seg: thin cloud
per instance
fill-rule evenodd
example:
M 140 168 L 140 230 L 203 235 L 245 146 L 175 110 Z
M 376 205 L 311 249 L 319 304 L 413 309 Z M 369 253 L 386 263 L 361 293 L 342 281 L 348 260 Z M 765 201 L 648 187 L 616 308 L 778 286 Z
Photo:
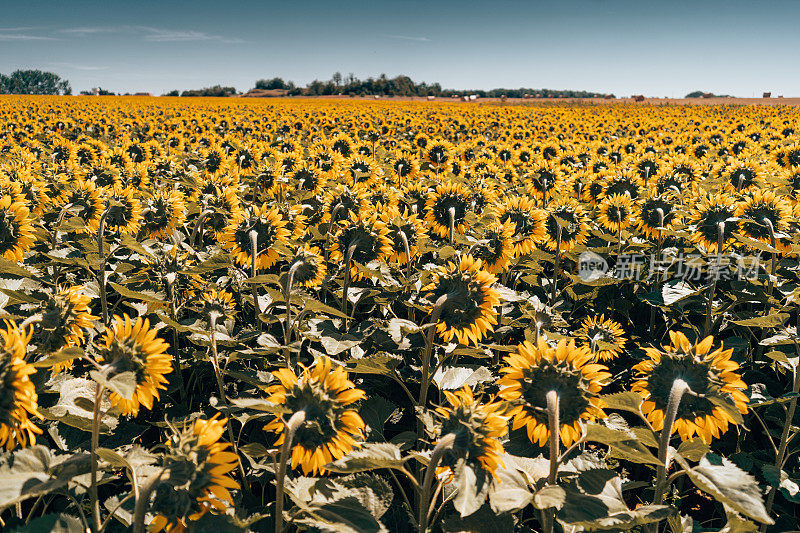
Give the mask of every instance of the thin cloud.
M 27 34 L 6 33 L 0 32 L 0 41 L 53 41 L 60 40 L 52 37 Z
M 420 37 L 401 35 L 386 35 L 390 38 L 403 40 L 421 42 L 430 42 L 431 39 L 424 37 Z
M 60 33 L 72 35 L 79 37 L 108 33 L 125 33 L 138 34 L 144 42 L 194 42 L 203 41 L 218 42 L 228 44 L 239 44 L 245 42 L 237 38 L 228 38 L 220 35 L 210 34 L 201 31 L 168 29 L 146 26 L 129 26 L 107 27 L 77 27 L 60 30 Z
M 106 70 L 110 67 L 106 66 L 102 66 L 84 65 L 65 62 L 54 62 L 49 64 L 52 66 L 81 71 L 99 71 Z

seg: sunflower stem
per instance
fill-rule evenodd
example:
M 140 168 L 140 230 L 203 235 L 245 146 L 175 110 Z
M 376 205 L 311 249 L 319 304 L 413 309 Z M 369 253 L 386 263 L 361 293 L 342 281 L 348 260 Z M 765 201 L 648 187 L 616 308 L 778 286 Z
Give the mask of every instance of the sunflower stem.
M 329 257 L 329 252 L 331 229 L 335 222 L 337 214 L 345 206 L 340 202 L 332 209 L 330 220 L 326 229 L 324 253 L 324 263 L 327 268 Z M 328 277 L 326 276 L 323 280 L 322 291 L 321 296 L 322 294 L 323 303 L 327 303 L 327 283 Z
M 166 470 L 162 470 L 158 475 L 154 476 L 152 480 L 147 483 L 140 491 L 140 493 L 136 499 L 132 527 L 134 533 L 145 533 L 145 526 L 144 522 L 147 508 L 152 492 L 156 489 L 158 485 L 164 478 Z
M 212 357 L 211 361 L 218 387 L 220 397 L 220 401 L 226 409 L 230 412 L 230 406 L 224 388 L 224 383 L 220 368 L 216 340 L 216 327 L 219 316 L 217 312 L 213 311 L 209 313 L 210 327 L 210 340 Z M 229 439 L 233 448 L 235 454 L 240 457 L 237 440 L 234 437 L 233 430 L 229 421 L 226 425 Z M 249 494 L 250 488 L 242 462 L 240 458 L 237 462 L 242 480 L 242 484 Z
M 792 391 L 795 395 L 790 401 L 787 411 L 776 458 L 775 465 L 779 472 L 782 470 L 786 459 L 786 453 L 789 442 L 789 433 L 791 428 L 798 402 L 798 392 L 800 392 L 800 374 L 796 366 L 792 367 L 793 375 L 793 384 Z M 771 512 L 772 508 L 777 491 L 776 487 L 771 487 L 766 500 L 765 507 L 768 516 Z M 766 531 L 767 524 L 761 523 L 760 530 L 762 533 Z M 800 348 L 795 342 L 795 349 L 800 356 Z
M 666 473 L 669 468 L 670 459 L 669 454 L 669 444 L 681 400 L 684 394 L 690 390 L 688 383 L 682 379 L 679 378 L 674 380 L 670 392 L 665 414 L 663 426 L 660 433 L 659 439 L 658 458 L 660 463 L 657 467 L 657 476 L 653 504 L 658 506 L 662 504 L 667 487 L 666 480 Z M 651 531 L 655 533 L 659 530 L 657 522 L 651 526 Z
M 719 274 L 714 274 L 708 297 L 704 330 L 704 337 L 711 334 L 713 303 Z M 717 249 L 717 269 L 721 263 L 721 259 L 723 248 L 725 221 L 717 223 L 718 236 Z
M 434 448 L 430 461 L 426 469 L 421 494 L 418 519 L 420 533 L 427 533 L 428 529 L 429 508 L 430 492 L 433 480 L 436 476 L 436 469 L 444 453 L 453 447 L 456 435 L 453 433 L 449 433 L 441 438 Z
M 449 226 L 449 233 L 450 245 L 452 246 L 454 242 L 455 228 L 455 207 L 451 206 L 448 210 Z
M 410 247 L 408 239 L 406 234 L 402 229 L 398 233 L 403 244 L 406 257 L 406 278 L 410 280 L 411 274 L 411 258 Z
M 188 397 L 185 386 L 182 370 L 182 363 L 180 355 L 179 341 L 180 339 L 178 330 L 173 327 L 173 345 L 175 352 L 176 371 L 179 384 L 181 399 L 188 411 L 189 407 L 188 402 Z M 169 274 L 166 277 L 166 283 L 170 299 L 170 313 L 173 320 L 177 323 L 178 319 L 174 283 Z
M 69 208 L 73 207 L 73 203 L 67 203 L 61 209 L 53 227 L 53 231 L 51 241 L 51 251 L 54 252 L 56 247 L 59 230 L 58 229 L 62 222 Z M 56 285 L 57 279 L 59 275 L 59 271 L 58 264 L 54 262 L 52 266 L 51 275 L 53 285 Z
M 345 267 L 343 289 L 341 304 L 341 309 L 344 316 L 343 321 L 343 330 L 347 332 L 347 301 L 350 282 L 351 279 L 350 272 L 352 257 L 360 241 L 357 240 L 348 247 L 345 259 Z
M 279 462 L 276 477 L 276 503 L 274 520 L 275 522 L 275 533 L 283 533 L 283 527 L 284 486 L 289 451 L 295 434 L 298 428 L 304 423 L 306 415 L 305 411 L 301 410 L 293 414 L 285 425 L 284 436 L 284 440 L 281 446 Z
M 257 274 L 258 246 L 258 232 L 252 228 L 248 234 L 251 244 L 251 278 L 255 278 Z M 260 318 L 261 312 L 258 294 L 258 288 L 256 283 L 252 283 L 252 295 L 254 302 L 255 319 L 259 329 L 261 329 L 261 323 Z
M 284 333 L 285 357 L 286 367 L 290 368 L 290 352 L 289 345 L 291 341 L 292 324 L 291 323 L 291 292 L 296 271 L 302 265 L 301 261 L 296 261 L 290 268 L 287 274 L 286 285 L 284 288 L 284 296 L 286 307 L 286 314 L 284 328 Z
M 560 441 L 559 437 L 560 419 L 560 400 L 557 391 L 551 390 L 546 395 L 549 436 L 549 466 L 548 485 L 556 485 L 559 462 L 559 447 Z M 543 509 L 543 533 L 551 533 L 554 531 L 555 509 Z
M 100 503 L 99 505 L 97 474 L 98 474 L 98 457 L 96 451 L 99 445 L 100 414 L 102 395 L 105 390 L 105 387 L 96 382 L 96 389 L 94 401 L 91 431 L 90 470 L 90 502 L 92 510 L 92 516 L 91 529 L 92 533 L 99 533 L 101 524 Z
M 214 211 L 210 209 L 205 209 L 207 210 L 202 211 L 198 217 L 190 237 L 190 245 L 194 250 L 196 238 L 202 231 L 202 226 L 205 219 L 208 215 L 214 214 Z M 202 239 L 201 242 L 202 245 Z
M 421 386 L 418 405 L 424 407 L 427 400 L 428 389 L 430 384 L 430 378 L 429 374 L 431 357 L 435 334 L 437 326 L 442 310 L 450 295 L 445 294 L 439 297 L 434 306 L 431 317 L 431 322 L 428 326 L 428 332 L 426 338 L 426 345 L 423 360 L 422 374 L 421 381 Z
M 556 246 L 554 265 L 553 281 L 551 289 L 550 306 L 554 305 L 557 293 L 557 283 L 559 274 L 561 254 L 562 234 L 562 229 L 561 225 L 557 223 Z
M 97 234 L 98 255 L 100 264 L 98 274 L 98 282 L 100 294 L 103 324 L 108 326 L 108 308 L 106 290 L 106 260 L 104 252 L 104 234 L 106 223 L 106 219 L 109 213 L 110 209 L 106 208 L 101 217 L 99 223 Z
M 663 227 L 665 218 L 665 214 L 663 209 L 660 207 L 655 210 L 659 216 L 658 237 L 655 256 L 656 260 L 660 260 L 663 243 Z M 652 305 L 650 309 L 649 331 L 652 331 L 655 323 L 656 307 Z M 656 276 L 654 283 L 654 287 L 658 285 L 658 276 Z

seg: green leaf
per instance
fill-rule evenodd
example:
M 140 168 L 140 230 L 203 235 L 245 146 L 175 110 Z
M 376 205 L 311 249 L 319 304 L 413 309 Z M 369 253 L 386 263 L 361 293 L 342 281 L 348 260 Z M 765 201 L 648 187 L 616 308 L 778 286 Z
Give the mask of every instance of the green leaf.
M 561 509 L 566 501 L 566 493 L 564 489 L 557 485 L 548 485 L 537 491 L 533 498 L 533 506 L 537 509 L 545 509 L 552 508 Z
M 394 374 L 394 369 L 403 362 L 401 357 L 385 352 L 380 352 L 366 357 L 350 359 L 345 362 L 346 367 L 349 372 L 364 374 L 390 375 Z
M 128 400 L 132 399 L 137 387 L 136 374 L 132 371 L 128 371 L 117 374 L 108 379 L 101 371 L 92 370 L 89 375 L 99 384 L 116 393 L 124 399 Z
M 152 291 L 137 291 L 129 289 L 122 285 L 112 282 L 108 282 L 108 285 L 114 289 L 118 293 L 122 296 L 134 300 L 139 300 L 153 303 L 162 304 L 166 304 L 166 295 Z
M 514 531 L 514 517 L 509 513 L 505 513 L 497 515 L 489 506 L 484 505 L 480 510 L 466 517 L 462 517 L 457 514 L 453 514 L 446 516 L 443 520 L 441 525 L 443 533 L 493 533 Z
M 597 442 L 610 446 L 610 456 L 637 463 L 660 465 L 661 463 L 645 445 L 639 441 L 637 436 L 629 429 L 613 429 L 600 424 L 592 423 L 587 426 L 587 432 L 586 441 Z
M 489 381 L 494 379 L 492 373 L 486 367 L 480 366 L 475 367 L 456 367 L 440 368 L 433 377 L 433 381 L 439 389 L 446 390 L 454 390 L 466 386 L 473 387 L 479 383 Z
M 498 514 L 517 511 L 524 508 L 533 501 L 533 494 L 530 489 L 526 475 L 505 455 L 503 459 L 503 464 L 496 469 L 494 474 L 497 479 L 492 480 L 488 496 L 491 509 Z
M 633 392 L 622 392 L 603 396 L 602 399 L 605 403 L 607 408 L 626 411 L 638 414 L 641 414 L 641 405 L 643 401 L 642 397 L 640 394 Z
M 700 439 L 695 439 L 688 441 L 683 441 L 678 447 L 677 452 L 683 457 L 692 461 L 699 461 L 704 455 L 710 451 L 710 446 L 706 444 Z
M 772 520 L 767 513 L 761 495 L 761 490 L 754 477 L 739 468 L 726 458 L 722 458 L 722 465 L 711 464 L 706 456 L 702 458 L 697 466 L 692 468 L 680 455 L 676 454 L 675 459 L 683 468 L 696 486 L 736 512 L 762 523 L 773 524 Z
M 61 350 L 35 362 L 31 365 L 37 368 L 49 368 L 59 363 L 72 360 L 83 356 L 84 352 L 82 348 L 78 346 L 70 346 L 61 349 Z
M 788 313 L 772 313 L 767 315 L 759 316 L 747 319 L 735 320 L 732 321 L 733 323 L 741 326 L 766 328 L 782 326 L 789 317 Z
M 29 523 L 21 525 L 9 531 L 9 533 L 85 533 L 85 529 L 80 519 L 65 513 L 54 513 L 44 515 L 30 521 Z
M 73 477 L 88 473 L 90 469 L 89 453 L 56 455 L 45 446 L 36 445 L 29 448 L 21 449 L 11 453 L 4 464 L 0 465 L 0 509 L 4 508 L 27 499 L 43 495 L 67 486 Z
M 403 468 L 405 461 L 402 457 L 400 448 L 390 443 L 364 443 L 361 448 L 351 451 L 351 453 L 340 459 L 328 464 L 324 468 L 333 472 L 342 473 L 351 473 L 367 471 L 383 468 L 391 468 L 398 469 Z
M 484 469 L 477 465 L 473 468 L 464 458 L 458 460 L 453 471 L 453 478 L 450 485 L 452 489 L 456 491 L 455 496 L 452 501 L 454 507 L 459 513 L 461 517 L 465 517 L 474 513 L 483 505 L 487 498 L 491 480 Z

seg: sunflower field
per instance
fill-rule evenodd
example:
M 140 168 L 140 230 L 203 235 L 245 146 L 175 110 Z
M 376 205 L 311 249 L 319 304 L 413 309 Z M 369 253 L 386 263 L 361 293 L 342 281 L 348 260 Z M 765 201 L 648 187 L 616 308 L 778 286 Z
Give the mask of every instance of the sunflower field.
M 3 531 L 426 532 L 780 532 L 800 530 L 800 423 L 797 408 L 800 376 L 800 108 L 778 106 L 521 105 L 305 100 L 1 97 L 0 102 L 0 525 Z

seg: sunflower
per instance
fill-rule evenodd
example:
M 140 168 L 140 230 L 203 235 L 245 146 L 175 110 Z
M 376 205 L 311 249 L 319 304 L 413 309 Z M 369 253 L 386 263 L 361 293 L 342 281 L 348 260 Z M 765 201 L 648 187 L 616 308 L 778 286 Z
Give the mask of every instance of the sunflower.
M 33 366 L 25 362 L 26 353 L 32 330 L 26 332 L 18 328 L 13 322 L 5 321 L 5 329 L 0 329 L 0 339 L 3 343 L 0 347 L 0 382 L 2 386 L 0 397 L 0 446 L 4 446 L 7 451 L 14 449 L 18 441 L 22 447 L 36 444 L 36 434 L 41 434 L 42 430 L 35 426 L 30 419 L 31 416 L 42 418 L 37 409 L 37 392 L 29 377 L 37 371 Z
M 597 219 L 601 226 L 608 231 L 614 232 L 628 228 L 635 224 L 638 210 L 633 201 L 629 196 L 621 194 L 614 194 L 604 198 L 601 202 L 598 208 L 598 215 Z
M 42 302 L 40 312 L 43 318 L 35 325 L 34 335 L 38 349 L 47 354 L 51 354 L 65 347 L 78 346 L 84 341 L 84 329 L 92 328 L 92 321 L 100 318 L 92 315 L 89 306 L 91 298 L 80 293 L 82 287 L 74 286 L 62 289 Z M 55 374 L 73 367 L 73 360 L 68 360 L 54 365 L 52 369 Z
M 268 401 L 285 408 L 290 413 L 305 412 L 305 420 L 296 430 L 292 444 L 291 468 L 301 467 L 305 475 L 325 473 L 323 466 L 348 454 L 356 445 L 356 439 L 362 437 L 365 425 L 356 410 L 346 407 L 366 397 L 364 391 L 359 389 L 350 381 L 344 369 L 339 366 L 333 367 L 331 360 L 322 355 L 311 368 L 304 367 L 299 377 L 290 368 L 282 368 L 272 373 L 279 383 L 268 387 Z M 279 446 L 284 442 L 285 422 L 280 418 L 276 418 L 264 427 L 265 431 L 273 432 L 280 435 L 274 445 Z
M 689 440 L 696 434 L 707 444 L 727 431 L 730 423 L 736 424 L 736 419 L 731 413 L 746 414 L 748 398 L 743 391 L 747 386 L 737 372 L 739 365 L 730 359 L 734 350 L 712 349 L 715 340 L 710 336 L 693 345 L 682 332 L 669 331 L 671 344 L 660 348 L 644 348 L 648 358 L 633 367 L 638 379 L 632 386 L 632 390 L 639 393 L 644 399 L 641 408 L 656 431 L 663 429 L 666 409 L 674 382 L 678 379 L 685 381 L 691 390 L 682 397 L 672 431 L 680 435 L 682 441 Z
M 647 238 L 652 239 L 659 238 L 663 230 L 671 230 L 680 220 L 680 212 L 673 201 L 667 195 L 653 194 L 644 199 L 641 203 L 641 208 L 639 214 L 639 228 Z
M 114 392 L 110 394 L 113 407 L 117 407 L 122 414 L 136 416 L 141 405 L 151 410 L 155 399 L 159 399 L 159 389 L 166 389 L 167 380 L 164 376 L 172 371 L 172 356 L 166 353 L 169 345 L 156 335 L 156 330 L 150 328 L 150 320 L 139 317 L 133 324 L 128 315 L 124 313 L 123 317 L 115 316 L 113 326 L 106 327 L 105 345 L 100 347 L 98 362 L 105 363 L 104 371 L 113 374 L 128 372 L 135 372 L 136 388 L 132 399 L 125 399 Z
M 326 274 L 326 266 L 318 248 L 305 245 L 298 248 L 293 258 L 290 263 L 292 267 L 297 266 L 294 274 L 293 283 L 298 284 L 303 287 L 308 288 L 318 287 L 322 282 Z
M 106 224 L 109 231 L 124 234 L 134 235 L 139 231 L 142 221 L 142 215 L 141 202 L 135 197 L 133 188 L 117 188 L 115 192 L 110 196 L 107 202 L 106 219 Z
M 505 375 L 496 382 L 501 388 L 499 396 L 512 404 L 509 415 L 513 416 L 512 429 L 525 427 L 530 440 L 544 447 L 547 442 L 552 428 L 548 428 L 547 395 L 550 391 L 556 391 L 559 399 L 559 435 L 564 446 L 568 446 L 581 438 L 583 422 L 607 417 L 603 410 L 604 404 L 599 395 L 604 383 L 611 375 L 605 366 L 593 362 L 593 355 L 587 347 L 576 347 L 573 340 L 561 339 L 555 348 L 548 345 L 544 338 L 540 337 L 536 346 L 527 341 L 518 346 L 517 352 L 504 358 L 507 366 L 499 371 Z
M 183 193 L 177 190 L 167 191 L 157 189 L 153 195 L 145 200 L 145 206 L 142 212 L 144 229 L 149 238 L 156 239 L 169 236 L 176 229 L 182 226 L 186 219 L 186 209 Z
M 235 188 L 231 186 L 220 187 L 216 185 L 212 187 L 213 192 L 209 194 L 203 193 L 200 198 L 200 204 L 207 215 L 203 220 L 203 227 L 207 227 L 216 232 L 221 232 L 230 224 L 239 219 L 241 215 L 241 209 L 239 199 Z
M 421 216 L 424 212 L 430 188 L 421 181 L 406 183 L 401 192 L 401 202 L 408 207 L 411 213 Z
M 691 216 L 691 221 L 694 225 L 694 230 L 690 236 L 691 241 L 703 245 L 708 253 L 722 253 L 719 249 L 720 237 L 723 248 L 729 242 L 735 239 L 735 235 L 738 230 L 739 223 L 735 218 L 737 207 L 728 195 L 713 195 L 702 199 L 696 207 Z
M 468 255 L 461 258 L 458 263 L 451 262 L 445 267 L 440 267 L 438 272 L 434 272 L 434 280 L 421 290 L 427 293 L 425 297 L 432 302 L 436 302 L 445 295 L 446 299 L 442 306 L 436 327 L 436 331 L 444 341 L 450 342 L 455 338 L 459 343 L 467 345 L 480 342 L 488 331 L 492 331 L 497 322 L 495 309 L 500 303 L 499 293 L 491 286 L 498 280 L 495 276 L 482 269 L 482 262 Z
M 207 513 L 224 514 L 228 505 L 234 505 L 229 489 L 239 489 L 239 484 L 228 476 L 237 467 L 239 460 L 238 455 L 226 450 L 231 444 L 219 442 L 228 419 L 217 419 L 218 414 L 210 419 L 198 419 L 188 428 L 174 429 L 167 445 L 168 450 L 164 465 L 166 474 L 156 488 L 151 510 L 156 515 L 148 528 L 151 533 L 157 533 L 163 530 L 170 533 L 180 533 L 190 528 L 191 523 L 198 520 Z
M 3 196 L 0 200 L 0 251 L 5 259 L 19 262 L 23 260 L 24 253 L 31 248 L 35 240 L 30 212 L 23 202 L 13 202 L 11 196 Z
M 364 265 L 377 260 L 385 262 L 392 252 L 392 243 L 389 237 L 389 231 L 384 223 L 375 216 L 364 218 L 358 217 L 353 213 L 347 223 L 340 226 L 331 242 L 330 249 L 330 259 L 335 262 L 341 262 L 344 267 L 349 252 L 351 260 Z M 359 270 L 356 265 L 350 264 L 350 275 L 353 280 L 361 280 L 365 274 Z
M 388 231 L 388 236 L 392 243 L 392 250 L 388 260 L 391 263 L 396 263 L 402 265 L 406 265 L 409 259 L 406 255 L 405 244 L 403 240 L 404 235 L 408 244 L 408 250 L 412 258 L 418 254 L 419 248 L 419 244 L 426 234 L 424 223 L 414 214 L 409 212 L 405 207 L 401 213 L 397 206 L 389 209 L 381 211 L 380 218 L 385 224 Z
M 242 267 L 249 267 L 252 262 L 253 245 L 251 235 L 255 234 L 255 245 L 257 257 L 256 264 L 256 269 L 267 269 L 273 266 L 279 257 L 278 244 L 285 244 L 290 235 L 289 231 L 285 228 L 286 224 L 277 208 L 270 208 L 266 202 L 260 207 L 255 205 L 246 211 L 241 219 L 229 225 L 219 237 L 220 243 L 224 248 L 228 249 Z
M 568 251 L 585 242 L 588 236 L 589 226 L 582 206 L 572 198 L 558 200 L 548 206 L 549 215 L 545 223 L 545 244 L 548 249 L 556 251 L 560 232 L 561 245 L 559 251 Z
M 230 318 L 235 314 L 236 310 L 235 303 L 233 299 L 233 295 L 227 291 L 210 287 L 202 291 L 199 303 L 198 309 L 204 316 L 208 317 L 214 314 L 219 317 L 225 319 Z
M 479 464 L 487 472 L 497 479 L 496 470 L 503 462 L 501 456 L 505 453 L 499 439 L 505 436 L 508 430 L 507 418 L 503 416 L 503 409 L 499 403 L 490 403 L 482 404 L 476 401 L 471 387 L 465 386 L 455 392 L 443 391 L 450 407 L 437 407 L 435 412 L 440 420 L 439 434 L 443 436 L 452 433 L 456 436 L 453 448 L 442 459 L 442 465 L 451 472 L 455 470 L 457 461 L 463 460 L 468 464 Z
M 626 195 L 635 200 L 639 196 L 642 186 L 642 181 L 637 172 L 629 170 L 618 171 L 605 173 L 604 186 L 605 186 L 604 195 L 609 196 L 616 194 L 621 194 Z
M 606 319 L 602 313 L 599 317 L 586 317 L 583 322 L 581 328 L 576 332 L 576 336 L 581 340 L 583 346 L 588 346 L 591 352 L 597 360 L 604 361 L 612 360 L 621 354 L 625 346 L 626 342 L 625 335 L 619 323 L 610 319 Z
M 323 190 L 327 180 L 325 173 L 320 170 L 317 166 L 310 162 L 305 161 L 295 167 L 289 178 L 296 182 L 300 190 L 310 191 L 315 193 L 319 193 Z
M 391 169 L 398 176 L 398 183 L 402 183 L 403 180 L 411 179 L 415 177 L 419 171 L 419 163 L 417 159 L 410 154 L 399 151 L 394 154 L 393 160 L 390 165 Z
M 789 246 L 774 233 L 783 233 L 788 229 L 790 217 L 792 216 L 792 209 L 789 203 L 781 198 L 777 197 L 773 191 L 756 189 L 743 201 L 738 203 L 736 214 L 739 218 L 740 231 L 748 237 L 769 244 L 775 238 L 777 248 L 783 251 L 788 251 Z
M 94 182 L 78 179 L 69 184 L 64 201 L 66 205 L 70 205 L 77 212 L 77 216 L 83 220 L 86 227 L 75 232 L 79 233 L 89 231 L 93 233 L 97 231 L 104 208 L 104 201 L 100 191 L 97 187 Z
M 513 226 L 512 237 L 514 248 L 514 255 L 521 256 L 532 252 L 536 245 L 545 239 L 545 227 L 546 213 L 536 207 L 534 202 L 529 198 L 521 196 L 513 196 L 504 200 L 497 209 L 495 215 L 502 226 L 507 223 Z
M 502 224 L 496 222 L 490 225 L 485 231 L 480 241 L 473 246 L 471 253 L 475 259 L 480 260 L 485 270 L 492 274 L 498 274 L 504 271 L 509 266 L 514 255 L 514 245 L 513 241 L 514 229 L 514 223 L 510 221 Z
M 450 234 L 450 218 L 452 213 L 454 233 L 463 233 L 466 228 L 465 217 L 469 209 L 470 191 L 462 185 L 451 182 L 447 182 L 436 187 L 435 191 L 429 195 L 426 204 L 425 220 L 432 232 L 441 238 L 447 238 Z
M 358 215 L 367 209 L 368 203 L 366 199 L 366 191 L 360 188 L 356 189 L 352 189 L 344 185 L 338 184 L 328 192 L 324 199 L 324 214 L 321 222 L 333 224 L 344 222 L 350 219 L 353 214 Z

